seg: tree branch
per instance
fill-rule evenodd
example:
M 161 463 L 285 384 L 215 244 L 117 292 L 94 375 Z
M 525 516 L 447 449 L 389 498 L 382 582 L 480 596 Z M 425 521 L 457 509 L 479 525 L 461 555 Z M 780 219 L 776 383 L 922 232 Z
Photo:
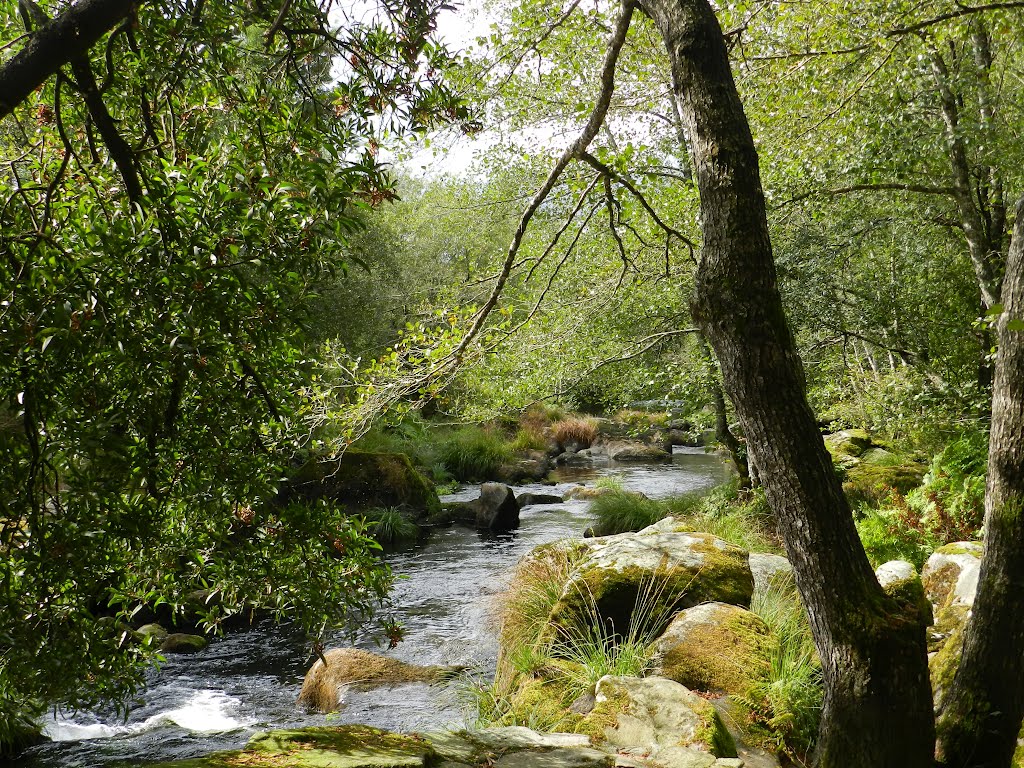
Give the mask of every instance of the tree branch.
M 0 120 L 9 114 L 63 66 L 77 57 L 84 56 L 90 48 L 127 16 L 138 0 L 80 0 L 54 19 L 33 33 L 26 46 L 0 68 Z
M 1024 7 L 1024 0 L 1013 0 L 1006 2 L 1000 2 L 977 6 L 963 6 L 957 10 L 940 15 L 927 20 L 903 27 L 894 28 L 887 33 L 888 36 L 895 36 L 913 33 L 944 22 L 970 15 L 984 13 L 989 11 L 1019 8 Z
M 954 197 L 957 191 L 952 187 L 939 187 L 919 184 L 895 182 L 884 182 L 882 183 L 849 185 L 844 187 L 810 191 L 793 197 L 779 204 L 779 209 L 811 197 L 841 195 L 861 191 L 901 191 Z

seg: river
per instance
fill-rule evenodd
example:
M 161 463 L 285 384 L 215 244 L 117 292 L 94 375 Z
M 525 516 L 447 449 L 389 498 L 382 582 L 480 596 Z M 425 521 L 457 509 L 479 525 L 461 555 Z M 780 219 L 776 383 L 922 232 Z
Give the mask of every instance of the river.
M 60 713 L 46 721 L 46 734 L 52 739 L 28 751 L 15 765 L 19 768 L 83 768 L 123 762 L 139 763 L 187 758 L 244 745 L 255 731 L 274 728 L 358 722 L 397 731 L 464 726 L 473 720 L 458 680 L 446 685 L 412 684 L 347 694 L 342 712 L 328 716 L 305 713 L 294 704 L 305 672 L 312 662 L 304 636 L 287 626 L 263 624 L 214 640 L 206 650 L 191 655 L 169 656 L 161 668 L 152 670 L 125 720 L 112 711 Z M 356 638 L 357 645 L 418 664 L 464 665 L 482 677 L 492 674 L 498 651 L 493 606 L 518 558 L 539 544 L 579 535 L 591 523 L 587 501 L 570 501 L 554 506 L 533 506 L 522 509 L 520 528 L 511 534 L 489 535 L 458 527 L 434 531 L 426 541 L 387 557 L 398 578 L 392 597 L 396 616 L 406 629 L 405 640 L 391 652 L 378 647 L 370 636 Z M 671 463 L 562 468 L 554 474 L 558 486 L 518 485 L 515 492 L 562 493 L 578 481 L 588 484 L 601 475 L 617 475 L 626 488 L 657 498 L 708 488 L 725 480 L 729 471 L 721 459 L 697 449 L 676 449 Z M 466 486 L 444 500 L 475 499 L 479 486 Z M 340 634 L 327 647 L 352 644 Z

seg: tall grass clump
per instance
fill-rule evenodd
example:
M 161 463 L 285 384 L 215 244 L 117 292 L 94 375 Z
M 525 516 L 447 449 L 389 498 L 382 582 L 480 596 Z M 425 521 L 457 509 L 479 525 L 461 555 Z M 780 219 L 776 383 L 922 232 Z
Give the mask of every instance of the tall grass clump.
M 501 434 L 495 430 L 474 426 L 468 426 L 446 433 L 440 445 L 440 458 L 447 471 L 456 479 L 464 481 L 486 480 L 495 476 L 498 468 L 512 458 L 512 451 Z
M 563 448 L 571 444 L 584 448 L 591 447 L 598 434 L 598 423 L 594 418 L 580 417 L 573 417 L 560 420 L 553 425 L 553 435 L 558 444 Z
M 821 668 L 814 645 L 806 613 L 790 576 L 775 580 L 769 588 L 754 595 L 750 609 L 768 625 L 770 636 L 767 654 L 751 688 L 745 694 L 732 696 L 747 713 L 747 732 L 762 745 L 784 754 L 798 765 L 803 765 L 813 748 L 818 728 L 823 698 L 823 684 Z
M 596 497 L 591 504 L 590 511 L 597 519 L 593 527 L 595 534 L 601 536 L 640 530 L 665 517 L 669 513 L 664 505 L 649 499 L 643 495 L 614 488 L 612 491 Z
M 415 540 L 419 535 L 419 529 L 417 525 L 402 514 L 401 510 L 395 507 L 387 507 L 368 510 L 365 515 L 370 535 L 380 544 L 385 547 L 392 547 L 404 542 Z
M 678 519 L 682 525 L 693 530 L 711 534 L 750 551 L 767 552 L 781 552 L 781 542 L 775 529 L 773 513 L 767 503 L 762 490 L 739 491 L 735 483 L 728 483 L 716 487 L 706 494 L 694 493 L 666 499 L 663 503 L 666 509 L 664 516 L 670 515 Z
M 640 590 L 627 628 L 616 628 L 599 610 L 593 595 L 586 590 L 581 608 L 570 615 L 562 615 L 556 630 L 547 621 L 566 589 L 588 590 L 585 586 L 572 581 L 572 573 L 582 550 L 569 545 L 545 548 L 521 563 L 517 568 L 510 585 L 499 606 L 502 651 L 493 683 L 477 683 L 470 695 L 481 725 L 523 725 L 541 730 L 580 731 L 588 727 L 583 717 L 568 710 L 571 704 L 582 695 L 592 693 L 598 680 L 605 675 L 642 676 L 650 666 L 654 640 L 669 620 L 682 595 L 665 595 L 665 584 L 654 578 Z

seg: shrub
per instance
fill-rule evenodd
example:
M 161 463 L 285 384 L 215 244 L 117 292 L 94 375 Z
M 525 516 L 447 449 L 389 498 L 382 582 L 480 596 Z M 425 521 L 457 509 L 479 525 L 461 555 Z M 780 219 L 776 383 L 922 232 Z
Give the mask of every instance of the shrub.
M 485 480 L 494 476 L 498 468 L 512 457 L 511 449 L 501 436 L 494 431 L 475 426 L 470 426 L 446 433 L 440 446 L 440 454 L 442 462 L 449 473 L 458 480 L 466 481 Z
M 596 535 L 608 535 L 630 531 L 638 531 L 660 520 L 668 514 L 668 508 L 639 494 L 620 490 L 613 491 L 596 497 L 591 505 L 590 510 L 596 517 L 594 528 Z
M 598 424 L 595 419 L 582 417 L 573 417 L 560 420 L 553 427 L 554 436 L 559 445 L 563 447 L 569 444 L 574 443 L 585 448 L 591 446 L 598 434 Z

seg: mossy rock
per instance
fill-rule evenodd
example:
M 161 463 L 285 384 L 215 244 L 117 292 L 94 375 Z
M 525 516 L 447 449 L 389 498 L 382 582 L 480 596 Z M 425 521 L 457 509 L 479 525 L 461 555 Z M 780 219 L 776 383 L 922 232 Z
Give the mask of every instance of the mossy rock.
M 933 621 L 932 605 L 928 600 L 921 580 L 912 564 L 902 560 L 894 560 L 883 564 L 875 571 L 876 577 L 886 594 L 895 599 L 908 615 L 913 616 L 925 626 L 931 625 Z
M 340 458 L 311 459 L 293 473 L 281 491 L 283 502 L 325 499 L 344 504 L 354 511 L 385 507 L 397 507 L 410 511 L 410 518 L 417 521 L 440 512 L 441 506 L 434 486 L 412 466 L 408 456 L 398 453 L 366 452 L 350 449 Z
M 297 702 L 308 709 L 325 713 L 338 710 L 340 703 L 340 691 L 343 686 L 354 686 L 365 689 L 381 686 L 415 682 L 435 682 L 450 670 L 443 667 L 414 665 L 364 650 L 352 648 L 340 648 L 326 651 L 323 659 L 318 659 L 307 672 Z
M 980 542 L 955 542 L 939 548 L 929 557 L 922 571 L 922 580 L 926 594 L 938 614 L 955 605 L 968 608 L 973 605 L 974 596 L 977 589 L 983 546 Z
M 243 750 L 217 753 L 200 758 L 163 763 L 151 768 L 284 768 L 408 768 L 418 768 L 432 765 L 436 760 L 436 754 L 429 743 L 420 738 L 392 733 L 363 725 L 337 726 L 273 731 L 257 734 Z
M 870 435 L 862 429 L 846 429 L 824 436 L 825 447 L 835 458 L 840 459 L 847 457 L 858 458 L 873 444 Z
M 906 494 L 921 485 L 925 472 L 925 467 L 912 463 L 886 464 L 862 461 L 847 465 L 843 486 L 846 495 L 852 502 L 865 501 L 876 503 L 882 501 L 892 489 L 902 494 Z
M 772 641 L 769 629 L 761 618 L 742 608 L 722 603 L 705 603 L 683 611 L 676 616 L 656 643 L 655 673 L 692 689 L 721 692 L 733 695 L 746 695 L 766 668 Z
M 616 633 L 625 635 L 638 609 L 643 612 L 647 631 L 658 635 L 678 611 L 705 602 L 714 601 L 749 607 L 753 589 L 753 580 L 746 551 L 709 534 L 689 532 L 670 532 L 652 527 L 640 532 L 589 540 L 588 551 L 579 562 L 552 611 L 549 622 L 553 635 L 570 631 L 586 623 L 601 622 Z
M 160 643 L 159 650 L 163 653 L 181 654 L 194 653 L 204 649 L 208 646 L 209 642 L 204 636 L 182 633 L 166 634 Z
M 596 707 L 586 718 L 591 727 L 591 737 L 617 748 L 634 748 L 642 746 L 656 763 L 669 763 L 675 758 L 689 757 L 699 761 L 702 753 L 711 757 L 706 763 L 711 766 L 717 758 L 737 757 L 736 744 L 713 705 L 678 683 L 661 677 L 638 678 L 605 676 L 596 685 Z

